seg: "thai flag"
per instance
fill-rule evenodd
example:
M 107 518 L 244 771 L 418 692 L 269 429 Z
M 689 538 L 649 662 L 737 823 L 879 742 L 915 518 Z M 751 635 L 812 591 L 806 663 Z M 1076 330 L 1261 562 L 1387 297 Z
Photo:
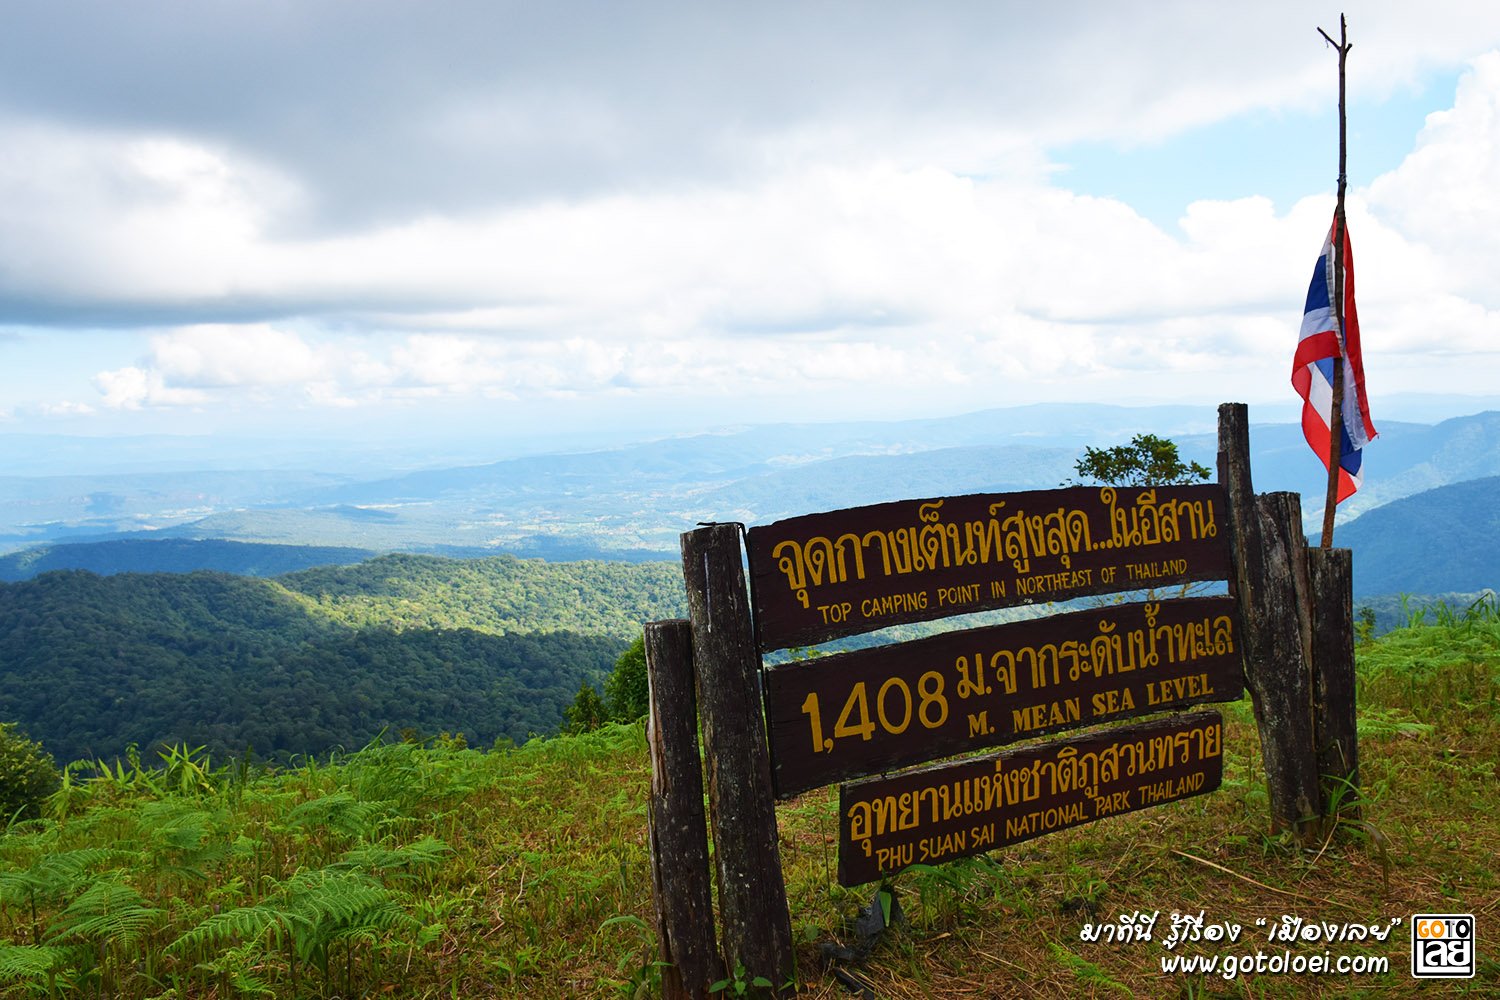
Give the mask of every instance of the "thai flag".
M 1337 334 L 1338 319 L 1332 306 L 1335 299 L 1335 282 L 1332 251 L 1335 229 L 1331 228 L 1324 244 L 1308 292 L 1291 379 L 1294 388 L 1303 398 L 1302 426 L 1307 441 L 1327 469 L 1330 447 L 1330 420 L 1335 357 L 1340 357 L 1340 343 Z M 1344 372 L 1340 466 L 1337 503 L 1352 495 L 1362 483 L 1361 448 L 1377 435 L 1370 418 L 1366 393 L 1355 302 L 1352 252 L 1346 223 L 1343 250 L 1343 283 L 1345 334 L 1343 341 Z

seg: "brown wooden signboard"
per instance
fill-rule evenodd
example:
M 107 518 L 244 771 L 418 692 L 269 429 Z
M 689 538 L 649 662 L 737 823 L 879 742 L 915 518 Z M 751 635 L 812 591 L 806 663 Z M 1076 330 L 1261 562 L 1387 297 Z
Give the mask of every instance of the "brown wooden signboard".
M 935 864 L 980 853 L 1073 826 L 1214 791 L 1222 779 L 1222 720 L 1217 712 L 1200 712 L 1022 748 L 847 784 L 840 788 L 839 882 L 846 886 L 859 885 L 914 864 Z
M 797 517 L 750 529 L 747 536 L 759 644 L 762 651 L 815 643 L 889 626 L 995 608 L 1228 577 L 1230 563 L 1222 518 L 1226 495 L 1218 485 L 1145 488 L 1088 487 L 903 501 Z
M 795 963 L 773 799 L 840 780 L 839 882 L 857 885 L 917 864 L 943 863 L 1105 818 L 1215 791 L 1222 783 L 1222 718 L 1211 711 L 1141 722 L 1140 715 L 1235 698 L 1250 687 L 1265 761 L 1273 830 L 1288 829 L 1304 841 L 1357 779 L 1348 561 L 1307 553 L 1295 494 L 1253 495 L 1245 406 L 1227 403 L 1219 412 L 1221 486 L 1066 489 L 904 501 L 793 518 L 748 531 L 751 592 L 746 592 L 738 524 L 707 524 L 681 536 L 691 624 L 671 643 L 646 638 L 653 716 L 652 864 L 682 878 L 656 885 L 662 953 L 673 961 L 662 987 L 673 1000 L 703 1000 L 721 983 L 718 958 L 791 984 Z M 761 652 L 981 610 L 1147 588 L 1163 593 L 1184 582 L 1232 577 L 1234 598 L 1195 598 L 1106 607 L 765 668 Z M 717 940 L 702 911 L 712 894 L 695 732 L 700 720 L 719 899 Z M 1096 723 L 1104 729 L 995 752 L 989 747 Z M 657 697 L 687 684 L 688 698 Z M 897 769 L 947 756 L 945 763 Z
M 1010 624 L 952 632 L 920 640 L 773 666 L 765 675 L 772 773 L 776 796 L 784 798 L 837 781 L 1009 743 L 1042 734 L 1127 719 L 1193 705 L 1239 699 L 1244 685 L 1234 633 L 1234 602 L 1228 597 L 1204 597 L 1145 604 L 1126 604 Z

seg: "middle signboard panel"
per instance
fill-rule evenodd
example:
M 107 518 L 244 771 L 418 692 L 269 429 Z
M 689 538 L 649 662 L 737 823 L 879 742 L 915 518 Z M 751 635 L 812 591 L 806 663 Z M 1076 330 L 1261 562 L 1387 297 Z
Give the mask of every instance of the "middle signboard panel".
M 919 640 L 778 665 L 764 675 L 775 796 L 783 799 L 827 784 L 1073 728 L 1108 723 L 1198 704 L 1237 700 L 1244 690 L 1240 660 L 1236 649 L 1234 601 L 1226 596 L 1113 606 L 1009 624 L 951 632 Z

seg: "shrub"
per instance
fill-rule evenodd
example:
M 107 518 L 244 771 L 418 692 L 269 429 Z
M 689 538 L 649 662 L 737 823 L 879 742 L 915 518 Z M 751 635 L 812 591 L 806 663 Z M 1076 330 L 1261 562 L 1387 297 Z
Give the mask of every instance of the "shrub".
M 608 720 L 608 713 L 604 703 L 593 686 L 585 678 L 581 684 L 573 705 L 565 709 L 568 724 L 567 731 L 576 734 L 593 731 Z
M 50 754 L 38 743 L 26 737 L 15 723 L 0 723 L 0 823 L 7 823 L 13 818 L 27 819 L 40 817 L 42 802 L 60 786 L 60 775 Z
M 649 689 L 644 647 L 644 636 L 636 637 L 629 648 L 618 658 L 612 674 L 607 678 L 604 688 L 604 699 L 607 704 L 610 720 L 620 722 L 633 722 L 646 716 L 649 711 Z

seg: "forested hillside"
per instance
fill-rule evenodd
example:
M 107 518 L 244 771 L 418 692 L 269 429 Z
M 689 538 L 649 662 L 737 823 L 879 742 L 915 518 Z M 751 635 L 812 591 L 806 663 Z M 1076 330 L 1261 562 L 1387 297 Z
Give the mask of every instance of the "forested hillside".
M 316 603 L 321 612 L 346 624 L 396 627 L 467 628 L 499 634 L 515 631 L 569 631 L 616 636 L 629 640 L 645 621 L 686 616 L 686 606 L 680 566 L 674 562 L 625 563 L 596 560 L 556 563 L 507 555 L 469 560 L 393 553 L 352 566 L 331 566 L 291 573 L 277 578 L 279 585 Z
M 336 746 L 360 747 L 382 730 L 461 733 L 474 746 L 556 732 L 583 679 L 601 680 L 644 621 L 683 614 L 680 575 L 672 564 L 546 564 L 504 557 L 469 562 L 428 557 L 389 556 L 345 569 L 306 571 L 276 581 L 215 573 L 97 575 L 81 571 L 51 572 L 29 581 L 0 585 L 0 720 L 17 722 L 60 760 L 120 755 L 127 746 L 183 742 L 223 755 L 252 749 L 260 757 L 323 753 Z

